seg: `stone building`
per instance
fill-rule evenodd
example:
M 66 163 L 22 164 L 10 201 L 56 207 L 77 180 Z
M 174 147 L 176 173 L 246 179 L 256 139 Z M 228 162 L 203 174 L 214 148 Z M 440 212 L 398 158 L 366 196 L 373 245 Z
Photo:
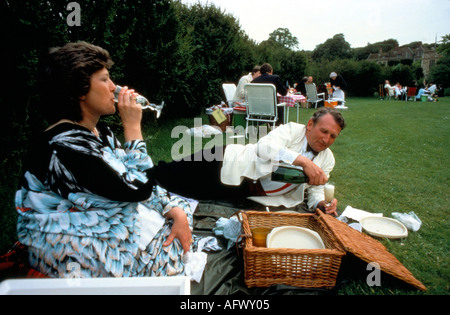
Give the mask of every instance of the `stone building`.
M 436 53 L 435 49 L 425 48 L 421 45 L 416 48 L 411 48 L 407 46 L 396 47 L 387 52 L 383 52 L 381 48 L 378 53 L 371 53 L 367 60 L 375 62 L 379 64 L 387 66 L 391 62 L 400 62 L 406 60 L 410 60 L 413 62 L 420 61 L 421 65 L 425 78 L 429 75 L 430 69 L 434 66 L 441 56 L 437 53 Z

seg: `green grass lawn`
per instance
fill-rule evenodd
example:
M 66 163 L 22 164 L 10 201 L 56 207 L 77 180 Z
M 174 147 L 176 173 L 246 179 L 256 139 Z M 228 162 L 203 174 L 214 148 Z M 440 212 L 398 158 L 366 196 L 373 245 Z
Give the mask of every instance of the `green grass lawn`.
M 445 98 L 435 103 L 393 101 L 381 101 L 375 98 L 349 98 L 347 102 L 349 109 L 342 112 L 348 125 L 331 148 L 336 158 L 336 165 L 330 179 L 336 186 L 336 197 L 339 201 L 338 209 L 341 213 L 347 205 L 372 212 L 382 212 L 385 217 L 391 217 L 392 212 L 415 212 L 423 223 L 419 232 L 411 232 L 405 240 L 380 240 L 428 289 L 427 294 L 448 294 L 450 276 L 448 252 L 450 191 L 449 187 L 450 133 L 450 98 Z M 15 239 L 14 192 L 17 186 L 18 177 L 14 174 L 21 172 L 21 163 L 13 153 L 8 161 L 3 161 L 2 167 L 9 169 L 6 175 L 1 175 L 0 216 L 1 220 L 0 249 L 4 252 Z M 145 124 L 145 139 L 149 146 L 149 152 L 156 164 L 160 160 L 170 161 L 172 145 L 182 136 L 176 132 L 172 137 L 172 131 L 175 126 L 194 127 L 194 119 L 181 119 L 152 126 Z M 419 292 L 400 289 L 395 287 L 368 287 L 364 279 L 343 285 L 338 291 L 339 294 L 416 294 Z M 300 123 L 306 123 L 315 109 L 300 109 Z M 290 110 L 291 122 L 296 120 L 295 110 Z M 203 139 L 203 145 L 211 144 L 211 139 Z M 202 115 L 203 123 L 208 123 L 207 117 Z
M 336 185 L 336 196 L 339 201 L 338 209 L 341 213 L 347 205 L 372 212 L 382 212 L 385 217 L 392 217 L 391 212 L 406 212 L 414 211 L 423 222 L 421 229 L 416 233 L 410 232 L 407 239 L 400 241 L 382 240 L 383 244 L 427 287 L 430 294 L 449 294 L 449 213 L 450 191 L 449 187 L 450 133 L 450 98 L 434 103 L 387 101 L 364 98 L 352 98 L 347 101 L 349 109 L 343 112 L 348 126 L 341 134 L 332 147 L 336 160 L 336 165 L 330 179 Z M 352 285 L 342 289 L 342 293 L 372 293 L 378 290 L 367 290 L 364 283 L 360 288 L 354 289 Z M 302 113 L 302 122 L 306 122 L 313 110 L 309 109 Z M 380 293 L 391 293 L 381 289 Z

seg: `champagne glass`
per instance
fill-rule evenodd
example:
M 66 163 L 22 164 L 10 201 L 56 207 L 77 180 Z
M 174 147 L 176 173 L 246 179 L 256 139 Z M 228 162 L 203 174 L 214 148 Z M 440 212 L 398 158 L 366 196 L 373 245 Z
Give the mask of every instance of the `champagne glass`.
M 153 104 L 148 101 L 144 96 L 140 95 L 138 95 L 136 101 L 136 102 L 142 106 L 142 109 L 152 109 L 150 110 L 156 111 L 156 116 L 157 120 L 160 117 L 162 110 L 164 106 L 164 101 L 159 105 Z M 118 97 L 119 93 L 122 88 L 122 87 L 117 85 L 114 93 L 115 101 L 118 102 Z
M 327 204 L 327 206 L 330 206 L 334 198 L 335 186 L 331 184 L 328 183 L 324 185 L 325 201 Z

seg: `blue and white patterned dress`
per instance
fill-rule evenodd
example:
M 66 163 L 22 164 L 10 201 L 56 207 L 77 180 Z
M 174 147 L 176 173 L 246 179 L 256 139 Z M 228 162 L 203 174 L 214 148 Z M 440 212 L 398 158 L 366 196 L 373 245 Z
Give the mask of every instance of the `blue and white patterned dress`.
M 144 141 L 126 142 L 123 147 L 108 127 L 101 128 L 99 139 L 83 127 L 68 123 L 63 123 L 48 131 L 32 153 L 22 188 L 16 192 L 16 208 L 19 215 L 17 228 L 19 241 L 28 247 L 30 265 L 50 277 L 107 277 L 168 276 L 184 274 L 183 249 L 177 238 L 167 247 L 162 246 L 171 231 L 172 221 L 163 216 L 174 207 L 181 207 L 185 212 L 192 228 L 192 215 L 189 203 L 179 197 L 171 197 L 169 193 L 150 178 L 147 172 L 153 165 Z

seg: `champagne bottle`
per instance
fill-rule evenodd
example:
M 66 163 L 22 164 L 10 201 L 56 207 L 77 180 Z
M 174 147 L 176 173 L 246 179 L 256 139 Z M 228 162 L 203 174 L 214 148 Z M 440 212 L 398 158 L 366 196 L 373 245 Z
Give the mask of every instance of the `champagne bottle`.
M 286 166 L 280 165 L 272 172 L 271 176 L 271 180 L 274 181 L 287 183 L 298 184 L 308 183 L 309 179 L 303 171 L 299 168 L 290 166 Z

